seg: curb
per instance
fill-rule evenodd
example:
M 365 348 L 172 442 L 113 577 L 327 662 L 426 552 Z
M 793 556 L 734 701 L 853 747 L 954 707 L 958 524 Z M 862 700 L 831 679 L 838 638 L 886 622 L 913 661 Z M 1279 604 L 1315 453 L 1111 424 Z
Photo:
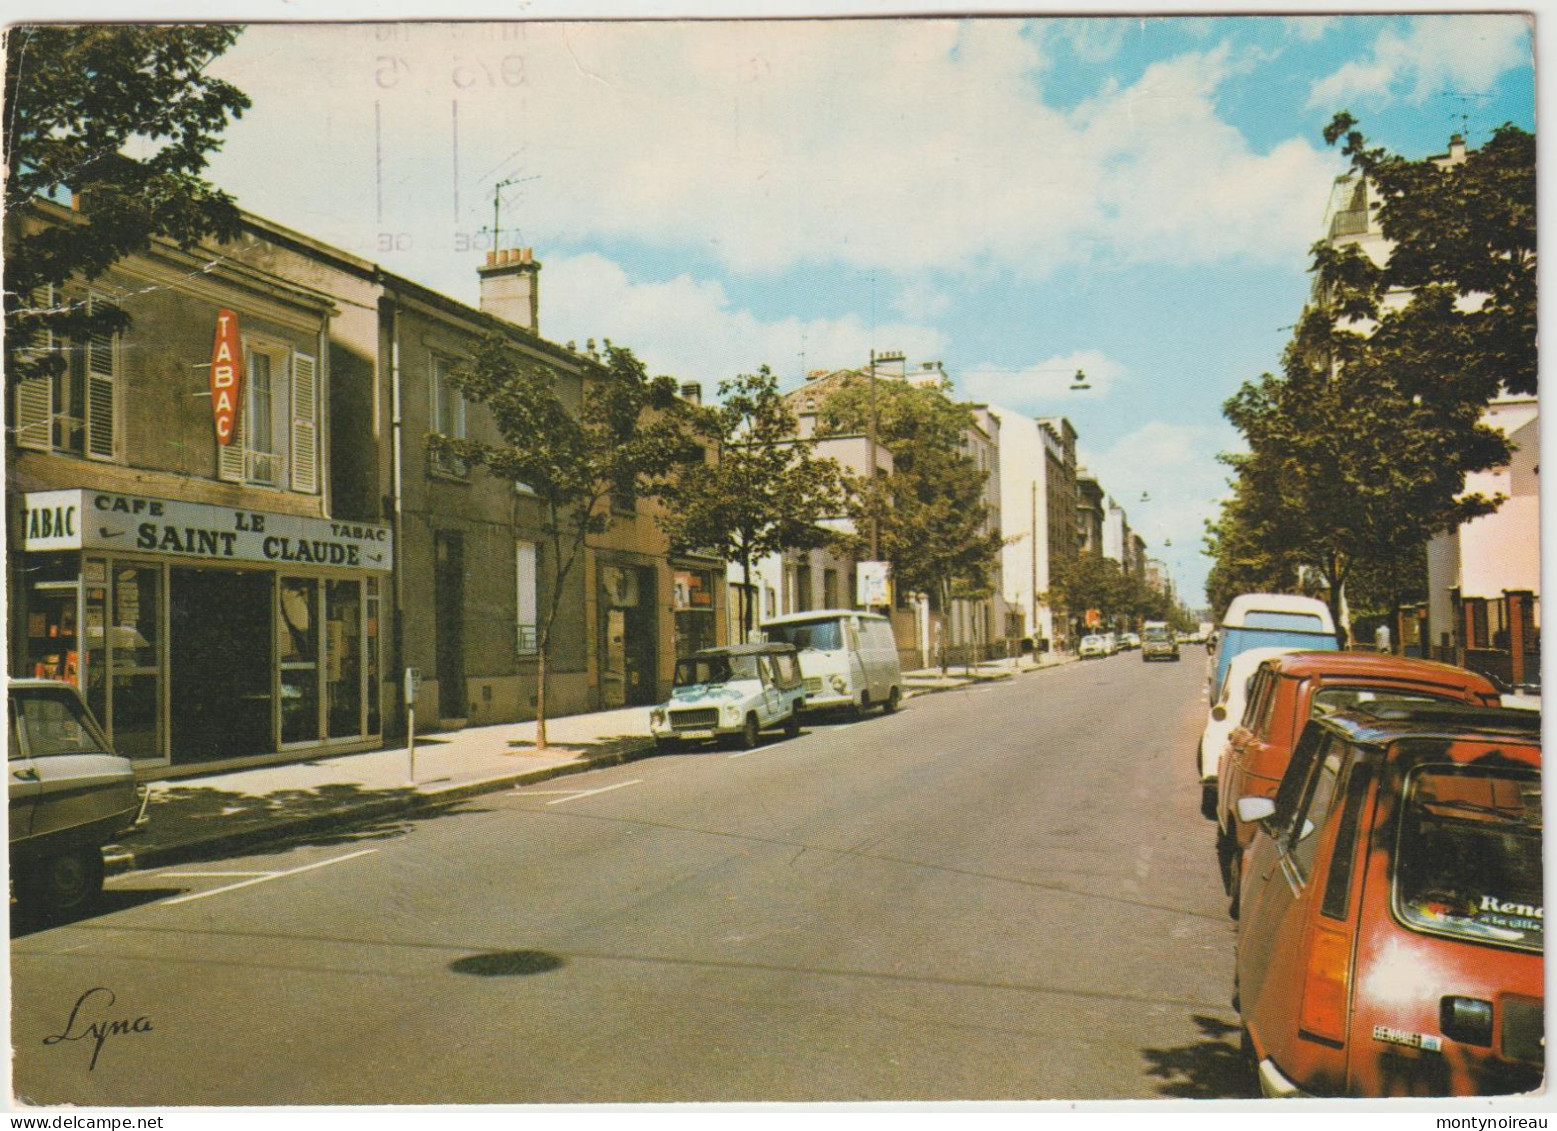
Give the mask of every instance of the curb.
M 283 820 L 273 824 L 149 848 L 137 853 L 132 845 L 108 845 L 103 848 L 107 876 L 177 865 L 324 832 L 336 832 L 387 817 L 438 810 L 481 795 L 640 760 L 658 754 L 651 738 L 646 737 L 632 747 L 566 764 L 471 781 L 435 790 L 419 791 L 336 811 Z M 1069 664 L 1073 659 L 1020 672 L 968 678 L 955 685 L 911 689 L 904 699 L 962 689 L 979 683 L 994 682 Z
M 106 875 L 114 875 L 186 863 L 317 833 L 339 831 L 384 818 L 445 808 L 477 796 L 605 767 L 629 763 L 656 753 L 651 739 L 645 739 L 642 746 L 584 759 L 572 763 L 477 780 L 424 792 L 419 791 L 339 810 L 279 821 L 273 824 L 135 851 L 133 846 L 109 845 L 103 848 Z

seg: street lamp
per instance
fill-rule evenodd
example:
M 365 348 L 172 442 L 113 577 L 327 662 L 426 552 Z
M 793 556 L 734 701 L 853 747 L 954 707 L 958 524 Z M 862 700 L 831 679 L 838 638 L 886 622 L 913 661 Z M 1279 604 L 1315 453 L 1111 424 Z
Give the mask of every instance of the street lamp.
M 1077 368 L 1072 385 L 1069 387 L 1070 391 L 1083 391 L 1088 390 L 1092 387 L 1087 381 L 1085 374 L 1083 369 Z

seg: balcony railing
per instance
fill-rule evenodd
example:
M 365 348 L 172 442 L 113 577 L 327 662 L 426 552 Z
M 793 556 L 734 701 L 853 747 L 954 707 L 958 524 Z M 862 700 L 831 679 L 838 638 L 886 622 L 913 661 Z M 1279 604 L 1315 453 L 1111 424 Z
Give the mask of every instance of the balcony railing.
M 1330 233 L 1331 238 L 1352 235 L 1360 235 L 1367 234 L 1369 230 L 1369 215 L 1367 209 L 1357 209 L 1337 212 L 1333 215 Z

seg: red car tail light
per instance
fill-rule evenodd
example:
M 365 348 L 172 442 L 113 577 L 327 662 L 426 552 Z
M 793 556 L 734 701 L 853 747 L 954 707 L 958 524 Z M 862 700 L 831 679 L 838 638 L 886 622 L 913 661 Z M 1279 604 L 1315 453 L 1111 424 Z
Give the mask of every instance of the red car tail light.
M 1318 922 L 1310 928 L 1307 968 L 1298 1022 L 1305 1033 L 1339 1044 L 1344 1043 L 1348 1010 L 1352 941 L 1350 933 Z

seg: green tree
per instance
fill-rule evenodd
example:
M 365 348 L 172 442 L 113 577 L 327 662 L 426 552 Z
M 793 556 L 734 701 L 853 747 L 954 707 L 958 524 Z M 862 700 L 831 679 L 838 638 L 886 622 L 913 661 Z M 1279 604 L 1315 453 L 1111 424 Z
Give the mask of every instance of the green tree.
M 1341 621 L 1345 590 L 1359 564 L 1398 560 L 1422 547 L 1430 536 L 1495 509 L 1498 500 L 1463 492 L 1466 474 L 1506 463 L 1510 448 L 1500 432 L 1480 422 L 1482 404 L 1466 400 L 1430 398 L 1399 379 L 1390 351 L 1374 349 L 1368 337 L 1337 325 L 1331 313 L 1314 307 L 1305 313 L 1286 352 L 1283 372 L 1246 384 L 1224 406 L 1224 415 L 1246 436 L 1249 452 L 1225 457 L 1236 474 L 1235 489 L 1246 508 L 1231 513 L 1245 528 L 1235 534 L 1250 541 L 1273 559 L 1309 570 L 1322 582 L 1338 625 Z
M 546 687 L 553 628 L 572 572 L 581 559 L 589 537 L 607 530 L 612 522 L 612 496 L 656 497 L 664 492 L 675 469 L 690 456 L 685 402 L 679 399 L 673 378 L 650 378 L 631 350 L 605 343 L 600 370 L 585 375 L 581 403 L 572 406 L 560 392 L 555 371 L 521 356 L 503 334 L 491 333 L 482 340 L 470 359 L 450 372 L 450 380 L 469 400 L 486 406 L 504 442 L 494 443 L 429 434 L 426 444 L 432 453 L 464 460 L 505 481 L 524 483 L 541 502 L 543 533 L 549 543 L 549 569 L 540 570 L 548 592 L 538 627 L 537 748 L 547 748 Z
M 1464 162 L 1449 164 L 1428 159 L 1410 160 L 1367 143 L 1350 114 L 1341 113 L 1324 130 L 1329 144 L 1340 142 L 1356 173 L 1372 185 L 1380 198 L 1377 220 L 1391 246 L 1387 264 L 1378 268 L 1354 247 L 1324 253 L 1318 261 L 1321 286 L 1349 291 L 1348 313 L 1380 323 L 1370 343 L 1375 351 L 1389 351 L 1396 382 L 1408 392 L 1439 401 L 1451 399 L 1483 405 L 1501 390 L 1533 396 L 1537 390 L 1536 146 L 1533 135 L 1510 124 L 1498 128 L 1483 146 L 1467 152 Z M 1409 292 L 1411 298 L 1403 309 L 1387 309 L 1384 297 Z
M 963 434 L 976 423 L 967 405 L 952 402 L 945 389 L 923 388 L 895 379 L 876 379 L 874 395 L 869 377 L 854 373 L 828 395 L 819 408 L 819 434 L 867 432 L 874 398 L 878 440 L 892 453 L 893 471 L 874 482 L 861 482 L 856 488 L 855 518 L 862 537 L 874 518 L 879 531 L 878 555 L 891 563 L 897 592 L 922 591 L 931 595 L 937 609 L 947 610 L 954 599 L 986 597 L 1002 543 L 1000 532 L 989 528 L 989 507 L 983 499 L 987 476 L 963 450 Z
M 1080 622 L 1084 622 L 1088 613 L 1094 610 L 1099 613 L 1105 625 L 1134 612 L 1137 598 L 1133 579 L 1126 574 L 1116 560 L 1095 553 L 1083 552 L 1075 557 L 1055 564 L 1050 589 L 1044 599 L 1051 607 L 1063 609 Z
M 200 177 L 230 118 L 238 118 L 251 102 L 239 89 L 204 73 L 209 64 L 231 46 L 241 30 L 231 25 L 87 25 L 18 25 L 7 32 L 4 140 L 7 160 L 4 313 L 8 383 L 49 375 L 65 363 L 60 353 L 27 350 L 42 331 L 73 340 L 122 331 L 129 323 L 125 313 L 108 305 L 39 300 L 72 279 L 90 282 L 127 254 L 147 248 L 154 238 L 167 238 L 186 248 L 206 238 L 229 239 L 239 231 L 239 211 L 230 197 Z M 36 199 L 68 193 L 78 202 L 70 223 L 28 224 L 28 206 Z
M 797 422 L 778 391 L 776 379 L 765 365 L 757 374 L 744 374 L 719 384 L 719 403 L 698 414 L 698 435 L 712 447 L 715 459 L 694 460 L 682 466 L 667 492 L 661 524 L 677 548 L 704 548 L 741 565 L 743 582 L 749 592 L 753 560 L 785 550 L 808 550 L 829 543 L 835 536 L 819 525 L 821 519 L 838 517 L 845 513 L 846 492 L 842 473 L 835 461 L 816 458 L 811 444 L 795 440 Z M 743 636 L 754 628 L 752 602 L 745 603 Z

